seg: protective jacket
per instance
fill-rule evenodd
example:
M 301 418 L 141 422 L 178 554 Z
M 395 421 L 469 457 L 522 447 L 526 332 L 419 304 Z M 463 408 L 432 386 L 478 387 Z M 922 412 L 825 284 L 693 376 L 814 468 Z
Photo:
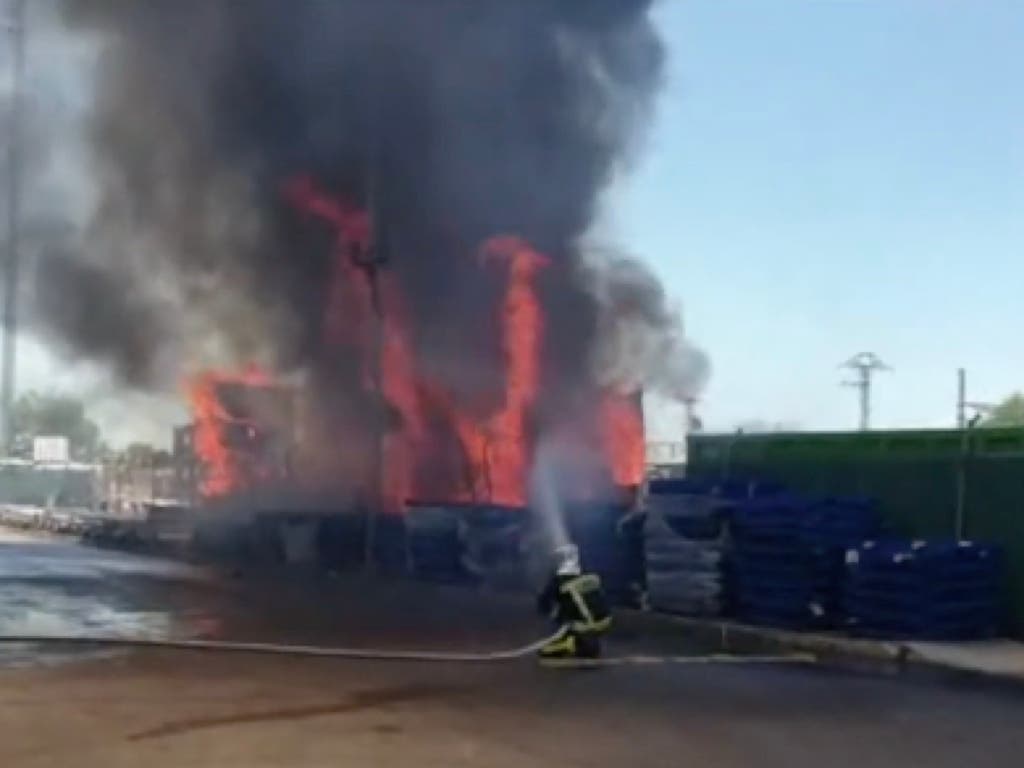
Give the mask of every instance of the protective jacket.
M 538 607 L 541 613 L 548 615 L 552 620 L 573 632 L 582 635 L 601 635 L 611 627 L 611 613 L 598 576 L 591 574 L 568 575 L 556 574 L 550 580 L 538 598 Z

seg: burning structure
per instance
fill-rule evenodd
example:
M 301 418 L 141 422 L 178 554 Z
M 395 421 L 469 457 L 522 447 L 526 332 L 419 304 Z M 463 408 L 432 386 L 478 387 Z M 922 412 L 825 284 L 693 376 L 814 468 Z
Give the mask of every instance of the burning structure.
M 297 483 L 378 490 L 385 507 L 398 510 L 410 498 L 520 505 L 526 501 L 527 476 L 539 439 L 552 437 L 590 465 L 587 493 L 641 482 L 644 432 L 638 394 L 643 387 L 690 397 L 707 372 L 703 356 L 688 345 L 659 285 L 641 265 L 624 256 L 591 253 L 584 244 L 603 191 L 626 163 L 659 83 L 663 53 L 645 0 L 374 0 L 124 3 L 117 0 L 66 1 L 65 23 L 94 40 L 101 51 L 90 134 L 102 193 L 80 249 L 45 260 L 38 290 L 75 296 L 72 301 L 46 301 L 48 331 L 68 348 L 108 364 L 128 386 L 158 388 L 202 368 L 189 389 L 196 419 L 195 448 L 205 468 L 203 493 L 215 497 L 261 481 L 268 470 L 258 451 L 227 450 L 236 436 L 249 448 L 294 422 L 300 435 L 291 458 Z M 298 382 L 301 409 L 253 406 L 283 380 Z
M 293 447 L 294 409 L 289 390 L 275 383 L 259 369 L 250 369 L 238 374 L 206 372 L 192 380 L 189 395 L 193 410 L 192 447 L 199 462 L 198 491 L 204 497 L 221 496 L 236 491 L 278 485 L 289 480 L 289 455 Z

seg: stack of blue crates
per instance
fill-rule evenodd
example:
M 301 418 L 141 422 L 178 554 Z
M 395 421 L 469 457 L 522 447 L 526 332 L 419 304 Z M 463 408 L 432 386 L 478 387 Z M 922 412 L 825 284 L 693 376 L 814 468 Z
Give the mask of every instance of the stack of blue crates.
M 687 479 L 651 480 L 648 490 L 645 529 L 647 603 L 653 609 L 689 615 L 717 616 L 723 613 L 727 603 L 726 566 L 728 555 L 727 523 L 733 501 L 718 496 L 709 484 Z
M 401 575 L 406 573 L 408 567 L 407 548 L 407 534 L 406 523 L 404 515 L 394 514 L 384 514 L 378 516 L 374 522 L 373 555 L 376 567 L 380 573 L 388 575 Z
M 839 624 L 844 557 L 848 547 L 878 533 L 878 518 L 873 503 L 861 500 L 830 499 L 811 501 L 794 495 L 780 494 L 740 501 L 735 507 L 732 520 L 733 560 L 737 616 L 749 622 L 796 629 L 827 628 Z
M 998 548 L 970 541 L 934 540 L 889 540 L 865 542 L 847 552 L 845 602 L 848 629 L 858 634 L 877 637 L 928 639 L 973 639 L 993 636 L 1000 626 L 1002 558 Z
M 643 565 L 641 560 L 643 547 L 639 545 L 637 529 L 629 525 L 628 510 L 624 505 L 594 503 L 571 506 L 566 512 L 569 537 L 579 549 L 582 567 L 587 571 L 599 575 L 609 599 L 620 605 L 632 605 L 637 603 L 642 592 Z
M 646 586 L 646 560 L 644 514 L 627 514 L 617 523 L 617 534 L 622 552 L 625 586 L 625 591 L 620 600 L 623 604 L 633 607 L 642 607 Z
M 365 509 L 334 512 L 323 516 L 320 523 L 317 538 L 317 546 L 322 567 L 329 571 L 340 572 L 361 568 L 364 564 L 365 554 L 366 523 L 367 517 Z
M 336 572 L 360 569 L 365 566 L 368 513 L 365 508 L 318 514 L 317 546 L 319 562 L 325 570 Z M 372 557 L 379 572 L 391 575 L 404 574 L 407 565 L 404 516 L 392 514 L 379 514 L 374 518 L 373 545 Z
M 412 504 L 408 507 L 405 519 L 409 570 L 414 577 L 427 581 L 451 583 L 464 582 L 469 580 L 463 561 L 463 544 L 460 538 L 459 526 L 464 509 L 457 505 L 428 505 Z
M 523 588 L 528 585 L 527 564 L 523 547 L 530 520 L 528 511 L 524 508 L 494 505 L 482 505 L 466 508 L 459 521 L 459 533 L 465 570 L 478 583 L 489 587 L 506 589 Z

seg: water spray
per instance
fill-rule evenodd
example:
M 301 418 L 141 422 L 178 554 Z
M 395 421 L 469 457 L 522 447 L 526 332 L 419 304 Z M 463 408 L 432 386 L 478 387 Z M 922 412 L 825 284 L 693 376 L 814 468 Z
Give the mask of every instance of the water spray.
M 558 473 L 558 449 L 553 441 L 547 438 L 540 440 L 536 448 L 529 479 L 531 508 L 540 527 L 543 544 L 547 553 L 553 553 L 559 549 L 572 544 L 568 531 Z

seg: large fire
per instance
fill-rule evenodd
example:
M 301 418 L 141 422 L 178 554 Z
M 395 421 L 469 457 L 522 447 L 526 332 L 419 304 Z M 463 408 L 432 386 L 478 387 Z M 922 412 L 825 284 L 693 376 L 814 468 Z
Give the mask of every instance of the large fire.
M 540 383 L 540 356 L 544 330 L 543 310 L 533 288 L 538 271 L 547 266 L 547 259 L 516 237 L 499 237 L 486 242 L 481 252 L 483 265 L 495 262 L 506 265 L 508 272 L 507 290 L 501 310 L 502 348 L 505 360 L 505 394 L 501 408 L 482 423 L 457 410 L 452 414 L 467 458 L 472 486 L 469 490 L 469 498 L 507 505 L 524 505 L 531 438 L 528 427 L 530 411 L 537 397 Z
M 280 480 L 284 469 L 280 460 L 268 448 L 268 425 L 265 413 L 245 407 L 244 402 L 252 400 L 252 392 L 272 392 L 278 388 L 266 372 L 253 365 L 241 372 L 235 373 L 207 371 L 197 376 L 188 384 L 194 419 L 193 446 L 203 468 L 199 491 L 206 498 L 222 496 L 244 489 Z
M 505 271 L 503 298 L 495 309 L 500 328 L 505 388 L 499 404 L 485 415 L 459 404 L 453 394 L 423 373 L 417 361 L 408 317 L 397 275 L 374 261 L 371 221 L 366 211 L 325 193 L 308 177 L 293 179 L 284 192 L 296 210 L 329 224 L 335 236 L 334 269 L 323 320 L 324 344 L 353 348 L 360 358 L 362 386 L 367 394 L 383 399 L 398 418 L 381 426 L 379 476 L 367 480 L 386 510 L 399 512 L 410 499 L 466 501 L 513 506 L 526 505 L 529 466 L 537 436 L 532 428 L 535 406 L 541 393 L 545 314 L 536 286 L 551 262 L 516 235 L 492 237 L 479 248 L 478 269 Z M 209 373 L 197 378 L 190 390 L 196 426 L 195 448 L 205 471 L 201 492 L 207 496 L 223 495 L 247 488 L 265 478 L 240 465 L 223 445 L 224 411 L 217 399 L 217 382 L 228 380 L 254 387 L 269 386 L 272 377 L 254 369 L 243 374 Z M 611 481 L 622 487 L 638 486 L 643 476 L 643 425 L 637 397 L 606 392 L 592 414 Z M 457 443 L 462 466 L 455 479 L 439 491 L 433 466 L 439 461 L 439 442 Z M 439 441 L 436 425 L 446 425 L 447 434 Z M 591 495 L 589 489 L 581 489 L 580 498 Z

